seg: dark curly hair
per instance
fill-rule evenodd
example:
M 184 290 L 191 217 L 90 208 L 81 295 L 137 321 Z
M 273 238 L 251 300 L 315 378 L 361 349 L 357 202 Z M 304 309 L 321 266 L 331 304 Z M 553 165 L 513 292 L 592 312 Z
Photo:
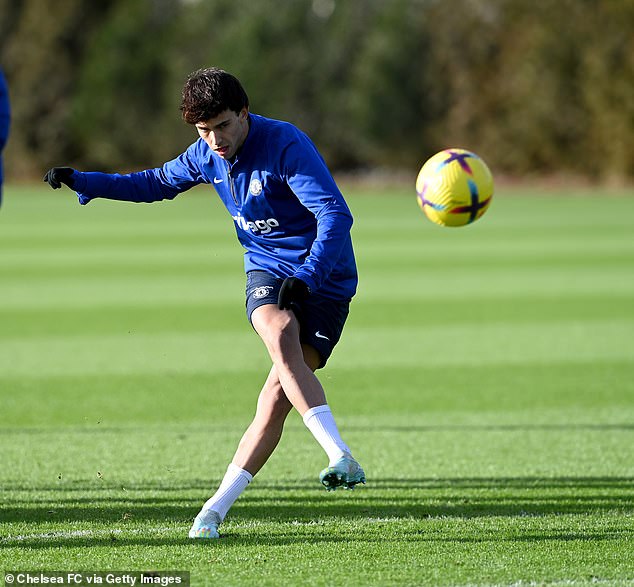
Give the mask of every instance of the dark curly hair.
M 249 99 L 243 87 L 237 78 L 223 70 L 218 68 L 204 68 L 196 71 L 189 75 L 184 85 L 182 92 L 181 110 L 183 118 L 188 124 L 194 124 L 214 118 L 228 109 L 236 113 L 249 106 Z

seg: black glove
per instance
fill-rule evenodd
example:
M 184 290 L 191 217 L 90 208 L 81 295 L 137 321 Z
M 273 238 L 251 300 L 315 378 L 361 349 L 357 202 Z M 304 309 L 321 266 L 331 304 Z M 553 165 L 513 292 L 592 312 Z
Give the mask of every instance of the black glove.
M 44 175 L 43 181 L 48 183 L 53 189 L 57 189 L 61 188 L 61 184 L 65 184 L 72 189 L 74 184 L 72 176 L 74 169 L 69 167 L 53 167 Z
M 302 301 L 310 295 L 310 290 L 307 284 L 301 279 L 294 277 L 288 277 L 283 282 L 279 292 L 278 301 L 278 308 L 283 310 L 285 309 L 290 310 L 293 303 Z

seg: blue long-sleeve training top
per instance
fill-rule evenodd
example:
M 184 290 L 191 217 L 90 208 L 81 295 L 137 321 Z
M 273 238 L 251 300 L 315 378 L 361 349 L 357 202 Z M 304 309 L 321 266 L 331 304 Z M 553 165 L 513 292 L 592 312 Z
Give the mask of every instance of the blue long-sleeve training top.
M 159 168 L 124 175 L 95 172 L 73 172 L 74 188 L 82 205 L 97 197 L 136 202 L 153 202 L 172 198 L 194 186 L 203 183 L 212 184 L 234 221 L 238 238 L 245 250 L 245 270 L 264 270 L 280 278 L 295 276 L 305 281 L 312 292 L 336 299 L 350 299 L 356 291 L 357 273 L 350 232 L 353 220 L 349 209 L 323 159 L 310 139 L 292 124 L 251 114 L 248 136 L 232 164 L 217 155 L 201 138 L 178 157 Z
M 8 138 L 10 125 L 10 108 L 8 88 L 2 70 L 0 70 L 0 204 L 1 202 L 1 189 L 3 181 L 3 174 L 2 151 L 4 148 Z

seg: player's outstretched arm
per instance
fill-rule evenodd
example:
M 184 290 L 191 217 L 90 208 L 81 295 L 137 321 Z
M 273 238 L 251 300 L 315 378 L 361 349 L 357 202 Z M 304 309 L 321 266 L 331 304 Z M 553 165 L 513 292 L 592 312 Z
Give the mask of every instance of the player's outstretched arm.
M 74 169 L 67 167 L 53 167 L 44 175 L 43 181 L 48 183 L 52 189 L 60 189 L 63 183 L 72 189 L 74 184 L 72 176 L 74 172 Z
M 207 145 L 200 139 L 177 158 L 167 162 L 162 167 L 125 174 L 96 172 L 81 172 L 69 167 L 54 167 L 47 172 L 43 179 L 54 189 L 59 189 L 63 183 L 76 192 L 80 204 L 84 205 L 96 198 L 104 198 L 112 200 L 142 203 L 149 203 L 172 198 L 200 183 L 209 183 L 209 178 L 200 171 L 205 162 L 204 155 L 199 152 Z

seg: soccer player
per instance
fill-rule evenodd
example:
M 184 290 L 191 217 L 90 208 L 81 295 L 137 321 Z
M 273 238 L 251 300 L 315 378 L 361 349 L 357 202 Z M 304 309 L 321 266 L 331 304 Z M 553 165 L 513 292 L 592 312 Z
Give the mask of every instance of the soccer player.
M 258 399 L 255 417 L 243 436 L 217 492 L 203 505 L 188 534 L 192 538 L 219 538 L 218 528 L 231 506 L 268 459 L 280 440 L 285 419 L 293 407 L 300 413 L 305 424 L 326 453 L 330 464 L 320 474 L 321 483 L 329 490 L 365 483 L 365 474 L 342 439 L 315 371 L 324 366 L 340 337 L 357 284 L 357 273 L 350 233 L 352 215 L 320 154 L 307 136 L 291 124 L 249 113 L 249 99 L 239 80 L 221 69 L 207 68 L 191 73 L 183 87 L 181 108 L 184 121 L 195 126 L 200 138 L 178 157 L 158 168 L 125 175 L 94 172 L 83 173 L 68 167 L 52 167 L 43 178 L 56 190 L 64 184 L 76 191 L 81 205 L 99 197 L 136 202 L 153 202 L 174 197 L 199 183 L 212 184 L 234 221 L 238 238 L 245 250 L 247 317 L 267 349 L 273 364 Z
M 0 68 L 0 207 L 2 203 L 3 164 L 2 157 L 2 152 L 6 144 L 9 135 L 10 117 L 10 110 L 9 95 L 6 81 L 2 71 Z

